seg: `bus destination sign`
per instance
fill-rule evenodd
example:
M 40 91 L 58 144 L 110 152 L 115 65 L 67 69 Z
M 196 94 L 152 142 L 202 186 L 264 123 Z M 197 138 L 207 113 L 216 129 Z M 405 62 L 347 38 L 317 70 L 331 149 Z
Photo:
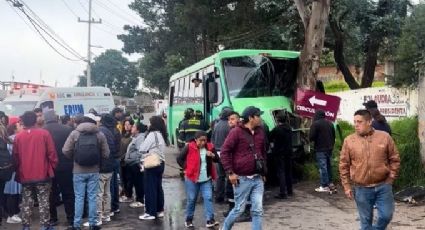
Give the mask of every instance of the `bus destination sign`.
M 308 117 L 314 117 L 316 110 L 323 110 L 325 113 L 327 119 L 331 121 L 335 121 L 336 119 L 340 104 L 341 99 L 339 97 L 325 94 L 316 91 L 300 89 L 298 87 L 296 95 L 296 102 L 295 109 L 296 113 L 301 116 Z

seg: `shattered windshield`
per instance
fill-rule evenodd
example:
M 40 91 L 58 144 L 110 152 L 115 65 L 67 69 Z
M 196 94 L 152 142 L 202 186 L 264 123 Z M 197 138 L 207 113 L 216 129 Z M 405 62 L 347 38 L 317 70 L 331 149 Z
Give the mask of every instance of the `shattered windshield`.
M 224 59 L 223 62 L 226 80 L 229 93 L 231 97 L 241 98 L 250 97 L 279 96 L 290 96 L 293 94 L 296 80 L 297 69 L 298 63 L 298 59 L 285 59 L 271 58 L 260 55 L 254 56 L 247 56 Z

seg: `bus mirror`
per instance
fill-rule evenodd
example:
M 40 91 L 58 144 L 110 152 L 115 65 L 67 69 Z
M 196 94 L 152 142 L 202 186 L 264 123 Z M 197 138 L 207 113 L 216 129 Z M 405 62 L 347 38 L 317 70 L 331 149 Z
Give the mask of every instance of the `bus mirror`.
M 209 94 L 208 97 L 209 103 L 217 103 L 218 101 L 218 86 L 216 82 L 209 82 L 208 86 L 208 90 Z

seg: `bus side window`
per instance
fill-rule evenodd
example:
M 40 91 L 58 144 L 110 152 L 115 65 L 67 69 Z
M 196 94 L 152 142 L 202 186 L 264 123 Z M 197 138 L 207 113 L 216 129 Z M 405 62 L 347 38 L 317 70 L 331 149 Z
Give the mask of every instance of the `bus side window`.
M 188 101 L 189 93 L 190 81 L 189 76 L 187 76 L 183 78 L 184 86 L 183 96 L 185 99 L 186 104 Z
M 217 105 L 218 105 L 222 103 L 223 99 L 222 90 L 220 78 L 218 75 L 215 79 L 215 81 L 217 84 L 217 103 L 214 104 Z
M 171 87 L 170 88 L 170 95 L 169 102 L 169 106 L 173 106 L 174 102 L 175 94 L 175 89 L 174 82 L 170 83 Z
M 178 80 L 177 80 L 173 82 L 174 84 L 173 88 L 174 86 L 173 102 L 175 104 L 179 104 L 179 98 L 178 94 L 179 88 Z
M 202 82 L 197 86 L 199 87 L 195 87 L 193 84 L 194 88 L 194 91 L 195 103 L 203 103 L 203 82 Z M 200 76 L 204 76 L 202 74 L 202 69 L 198 74 L 198 78 L 203 78 Z M 195 77 L 193 78 L 196 78 L 196 74 Z
M 189 75 L 189 81 L 190 79 L 189 84 L 190 84 L 189 91 L 189 95 L 188 95 L 191 99 L 189 100 L 193 101 L 195 96 L 195 88 L 193 82 L 192 84 L 192 79 L 196 78 L 195 77 L 195 74 L 191 74 L 193 75 Z
M 43 112 L 45 111 L 54 109 L 54 106 L 53 101 L 44 101 L 46 102 L 42 102 L 40 105 L 40 109 L 41 108 Z

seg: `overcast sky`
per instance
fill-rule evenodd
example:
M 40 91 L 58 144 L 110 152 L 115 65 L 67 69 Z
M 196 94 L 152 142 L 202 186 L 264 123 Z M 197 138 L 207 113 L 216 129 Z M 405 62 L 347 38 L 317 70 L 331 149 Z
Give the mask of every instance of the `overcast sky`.
M 14 75 L 16 81 L 30 81 L 36 83 L 43 81 L 47 84 L 54 85 L 56 80 L 59 86 L 74 86 L 78 80 L 77 76 L 82 74 L 86 67 L 86 63 L 82 61 L 76 62 L 66 60 L 52 50 L 36 33 L 30 26 L 29 22 L 20 11 L 17 16 L 18 9 L 11 7 L 7 1 L 0 0 L 0 26 L 1 30 L 0 41 L 0 81 L 10 81 Z M 78 23 L 78 17 L 86 21 L 88 17 L 88 0 L 22 0 L 57 34 L 71 47 L 83 56 L 87 57 L 87 23 Z M 104 48 L 92 48 L 92 53 L 98 55 L 106 49 L 121 49 L 123 45 L 121 41 L 117 39 L 115 35 L 124 33 L 122 27 L 126 24 L 132 25 L 141 23 L 141 19 L 127 6 L 133 0 L 92 0 L 92 17 L 96 19 L 102 18 L 103 23 L 92 25 L 92 44 Z M 60 52 L 70 57 L 74 57 L 62 49 Z M 130 60 L 136 60 L 139 56 L 131 56 Z

